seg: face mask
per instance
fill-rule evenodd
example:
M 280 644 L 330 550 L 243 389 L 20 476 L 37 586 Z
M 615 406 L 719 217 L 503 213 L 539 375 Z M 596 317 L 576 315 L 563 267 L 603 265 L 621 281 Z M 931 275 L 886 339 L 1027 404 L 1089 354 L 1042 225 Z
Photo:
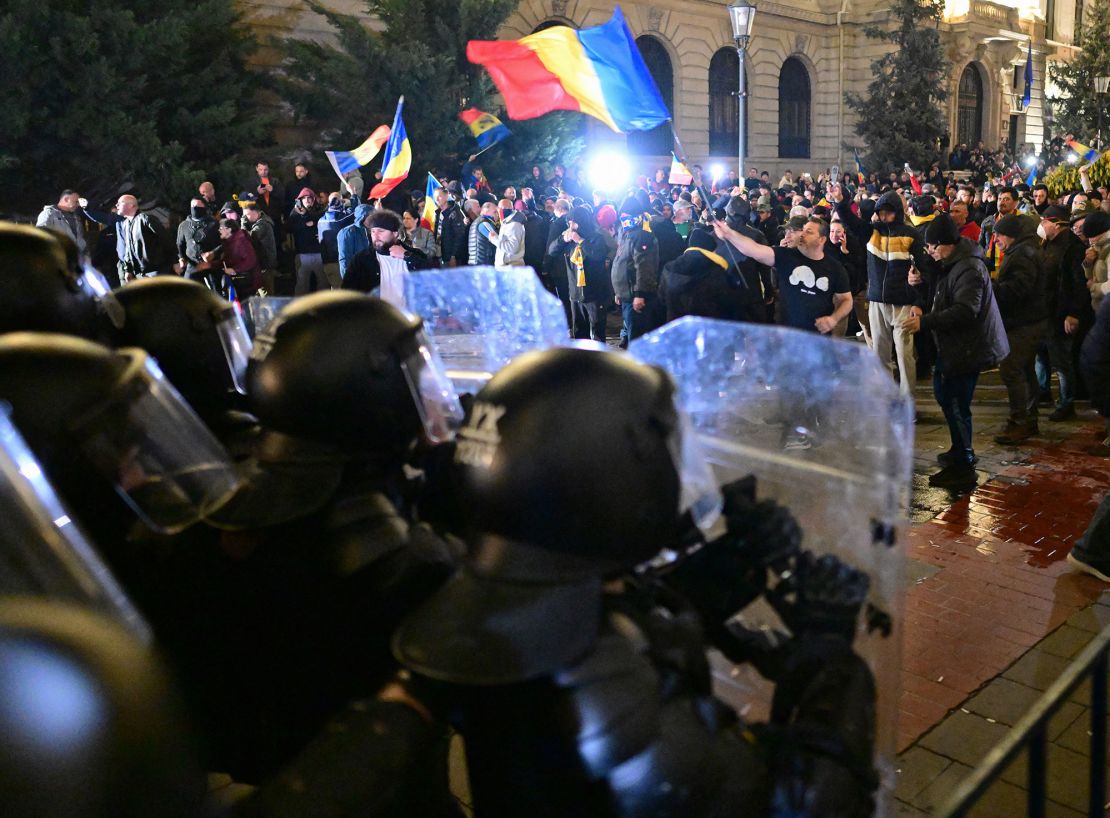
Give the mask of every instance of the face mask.
M 1043 240 L 1047 239 L 1045 228 L 1043 224 L 1039 224 L 1037 230 L 1037 235 Z
M 196 219 L 200 219 L 204 218 L 207 214 L 207 208 L 202 206 L 193 206 L 190 210 L 192 218 Z

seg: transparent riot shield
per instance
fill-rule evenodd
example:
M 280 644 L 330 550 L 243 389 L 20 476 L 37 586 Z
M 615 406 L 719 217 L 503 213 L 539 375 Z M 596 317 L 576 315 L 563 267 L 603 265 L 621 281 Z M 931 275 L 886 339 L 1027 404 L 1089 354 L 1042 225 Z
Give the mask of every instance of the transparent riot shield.
M 751 474 L 757 478 L 758 496 L 775 499 L 793 513 L 804 531 L 803 547 L 819 554 L 832 554 L 870 575 L 869 603 L 861 619 L 854 647 L 872 669 L 879 692 L 877 762 L 884 784 L 878 815 L 891 814 L 898 707 L 901 633 L 904 602 L 904 549 L 913 455 L 913 410 L 873 352 L 863 345 L 789 329 L 686 317 L 635 340 L 629 349 L 634 358 L 663 367 L 673 375 L 683 405 L 721 484 Z M 771 687 L 750 668 L 733 668 L 718 655 L 715 662 L 718 693 L 749 719 L 766 716 Z M 749 627 L 785 629 L 769 605 L 757 601 L 738 616 Z
M 458 267 L 415 272 L 405 278 L 406 308 L 423 319 L 426 334 L 435 346 L 458 393 L 475 392 L 499 369 L 516 356 L 527 351 L 547 348 L 569 342 L 565 313 L 559 299 L 544 288 L 531 268 Z
M 0 595 L 30 594 L 74 601 L 106 613 L 121 621 L 141 642 L 150 643 L 150 629 L 93 547 L 66 512 L 31 451 L 10 421 L 7 411 L 0 407 L 0 521 Z
M 259 332 L 263 332 L 284 308 L 293 301 L 293 297 L 254 296 L 246 300 L 245 320 L 250 336 L 255 337 Z

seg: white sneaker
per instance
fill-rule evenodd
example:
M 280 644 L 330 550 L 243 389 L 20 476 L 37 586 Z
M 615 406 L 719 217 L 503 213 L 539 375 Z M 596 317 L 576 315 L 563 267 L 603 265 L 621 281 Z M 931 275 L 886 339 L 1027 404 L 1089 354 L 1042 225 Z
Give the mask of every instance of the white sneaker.
M 1091 575 L 1104 582 L 1110 583 L 1110 577 L 1103 573 L 1093 566 L 1075 557 L 1072 552 L 1069 552 L 1066 559 L 1068 563 L 1078 571 Z

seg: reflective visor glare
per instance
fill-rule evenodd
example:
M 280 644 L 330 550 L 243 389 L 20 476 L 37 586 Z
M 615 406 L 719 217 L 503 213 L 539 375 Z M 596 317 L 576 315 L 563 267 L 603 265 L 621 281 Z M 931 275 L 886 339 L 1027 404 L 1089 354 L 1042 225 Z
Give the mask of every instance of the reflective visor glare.
M 680 513 L 690 511 L 693 520 L 702 531 L 707 531 L 713 526 L 720 514 L 723 504 L 723 499 L 712 470 L 687 414 L 679 409 L 679 445 L 670 447 L 681 479 Z
M 164 377 L 152 359 L 147 358 L 134 381 L 123 388 L 128 391 L 123 401 L 112 406 L 96 419 L 83 447 L 103 474 L 114 483 L 119 494 L 146 523 L 156 530 L 166 533 L 181 531 L 224 503 L 237 488 L 238 479 L 227 453 Z
M 88 264 L 85 264 L 79 280 L 81 285 L 94 295 L 101 298 L 110 292 L 110 288 L 106 279 L 97 269 Z
M 431 443 L 440 443 L 453 439 L 455 432 L 462 423 L 463 411 L 453 384 L 447 376 L 441 361 L 431 350 L 426 342 L 421 339 L 417 350 L 403 362 L 402 367 L 422 421 L 426 436 Z
M 224 317 L 217 325 L 217 329 L 235 392 L 246 395 L 246 372 L 252 348 L 252 342 L 245 323 L 237 305 L 232 305 Z
M 150 640 L 149 628 L 98 554 L 66 511 L 34 456 L 4 411 L 0 407 L 0 519 L 5 520 L 0 532 L 0 594 L 41 594 L 49 597 L 79 601 L 105 611 L 119 619 L 144 643 Z

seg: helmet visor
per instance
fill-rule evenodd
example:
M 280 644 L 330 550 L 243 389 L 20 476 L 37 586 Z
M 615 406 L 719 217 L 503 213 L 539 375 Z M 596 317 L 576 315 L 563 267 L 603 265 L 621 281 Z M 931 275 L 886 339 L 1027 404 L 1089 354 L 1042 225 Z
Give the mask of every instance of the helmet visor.
M 151 641 L 149 627 L 118 584 L 108 568 L 65 510 L 34 456 L 10 420 L 7 412 L 0 407 L 0 518 L 6 523 L 0 529 L 0 594 L 31 594 L 76 601 L 105 612 L 120 620 L 144 643 Z
M 416 335 L 416 348 L 404 358 L 401 365 L 422 422 L 427 439 L 432 443 L 441 443 L 451 440 L 462 422 L 464 414 L 456 391 L 437 353 L 432 350 L 424 334 L 421 330 Z
M 167 534 L 178 533 L 224 503 L 238 487 L 238 478 L 225 450 L 165 378 L 153 359 L 141 352 L 131 351 L 120 353 L 134 359 L 118 397 L 77 430 L 84 436 L 82 446 L 102 475 L 113 482 L 118 493 L 151 528 Z
M 252 342 L 238 304 L 230 304 L 215 326 L 225 355 L 232 384 L 235 391 L 242 395 L 246 395 L 246 372 L 252 348 Z
M 696 525 L 704 532 L 708 532 L 717 520 L 723 507 L 723 499 L 711 467 L 687 414 L 678 407 L 679 420 L 677 434 L 672 436 L 670 442 L 671 453 L 681 480 L 681 491 L 679 505 L 680 514 L 689 512 Z

